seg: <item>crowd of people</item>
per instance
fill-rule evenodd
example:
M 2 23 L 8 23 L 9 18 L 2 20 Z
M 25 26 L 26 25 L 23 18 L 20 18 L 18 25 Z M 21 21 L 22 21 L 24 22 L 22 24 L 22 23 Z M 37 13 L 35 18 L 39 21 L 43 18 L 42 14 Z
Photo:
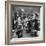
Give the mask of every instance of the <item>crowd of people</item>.
M 38 20 L 38 16 L 40 16 L 36 13 L 33 13 L 33 10 L 32 13 L 27 13 L 23 12 L 26 10 L 22 9 L 19 9 L 21 10 L 17 10 L 14 14 L 14 17 L 12 19 L 12 27 L 18 38 L 24 37 L 23 36 L 23 31 L 26 31 L 24 32 L 28 34 L 29 32 L 30 34 L 30 36 L 33 37 L 34 36 L 35 37 L 39 35 L 37 35 L 37 31 L 39 31 L 40 30 L 39 25 L 40 25 L 40 21 Z

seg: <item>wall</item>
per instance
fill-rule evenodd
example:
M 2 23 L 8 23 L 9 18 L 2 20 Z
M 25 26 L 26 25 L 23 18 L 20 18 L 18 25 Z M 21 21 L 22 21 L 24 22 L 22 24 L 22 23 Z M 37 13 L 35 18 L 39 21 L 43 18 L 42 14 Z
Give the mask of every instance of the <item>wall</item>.
M 0 0 L 0 45 L 4 46 L 3 45 L 5 44 L 5 11 L 4 13 L 5 9 L 5 2 L 4 1 L 6 0 Z M 46 44 L 46 43 L 39 43 L 41 44 L 38 43 L 36 44 L 28 44 L 24 45 L 26 44 L 22 45 L 15 45 L 18 46 L 45 46 Z M 38 2 L 46 2 L 46 0 L 15 0 L 18 1 L 28 1 L 31 2 L 29 1 Z M 45 8 L 45 10 L 46 10 L 46 9 Z M 46 16 L 45 17 L 46 19 Z M 46 24 L 45 25 L 46 27 Z M 45 28 L 45 30 L 46 30 L 46 29 Z
M 10 1 L 38 1 L 36 0 L 8 0 Z M 43 0 L 38 0 L 41 1 Z M 6 1 L 7 1 L 7 0 L 6 0 Z

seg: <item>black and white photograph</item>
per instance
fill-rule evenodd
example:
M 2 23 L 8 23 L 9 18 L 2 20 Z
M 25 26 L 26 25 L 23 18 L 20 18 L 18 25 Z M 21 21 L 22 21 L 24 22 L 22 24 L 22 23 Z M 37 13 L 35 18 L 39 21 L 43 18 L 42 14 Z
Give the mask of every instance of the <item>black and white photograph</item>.
M 24 38 L 37 37 L 39 36 L 39 33 L 37 32 L 40 32 L 40 7 L 34 6 L 36 7 L 30 6 L 31 7 L 25 6 L 20 6 L 12 5 L 11 8 L 12 21 L 12 38 Z
M 26 44 L 30 43 L 28 44 L 33 43 L 40 43 L 45 42 L 45 8 L 44 10 L 45 6 L 45 3 L 41 2 L 28 2 L 24 1 L 26 2 L 18 1 L 8 1 L 10 2 L 6 2 L 6 19 L 5 17 L 6 22 L 5 27 L 6 25 L 6 33 L 5 31 L 6 35 L 5 37 L 6 39 L 6 44 L 11 44 L 9 45 L 18 44 Z

